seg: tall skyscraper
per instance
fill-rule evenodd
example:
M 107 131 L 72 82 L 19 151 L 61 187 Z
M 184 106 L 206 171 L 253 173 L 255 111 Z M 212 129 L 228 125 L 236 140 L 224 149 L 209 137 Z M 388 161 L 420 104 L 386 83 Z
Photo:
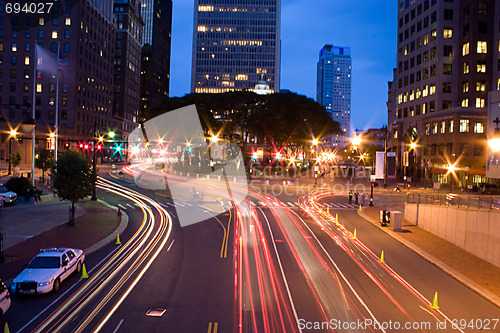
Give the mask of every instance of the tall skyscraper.
M 393 82 L 390 86 L 389 97 L 394 99 L 389 102 L 389 125 L 391 129 L 391 149 L 398 154 L 399 175 L 434 182 L 448 182 L 453 178 L 448 176 L 451 164 L 456 166 L 459 186 L 484 182 L 485 169 L 486 127 L 495 125 L 487 123 L 487 108 L 488 92 L 499 88 L 499 62 L 498 36 L 500 16 L 500 2 L 493 0 L 457 0 L 453 1 L 417 0 L 416 1 L 398 1 L 397 67 Z
M 21 106 L 28 103 L 35 106 L 36 140 L 36 147 L 54 149 L 49 134 L 54 131 L 56 115 L 56 98 L 57 82 L 55 73 L 38 70 L 34 83 L 34 60 L 35 43 L 57 58 L 58 42 L 60 46 L 59 101 L 58 114 L 59 152 L 63 151 L 67 145 L 76 147 L 79 141 L 90 140 L 94 137 L 94 123 L 102 133 L 113 126 L 112 109 L 112 91 L 115 30 L 112 0 L 108 2 L 94 0 L 76 1 L 61 1 L 53 5 L 52 14 L 30 15 L 17 15 L 7 14 L 2 4 L 0 12 L 0 100 L 2 117 L 9 121 L 10 126 L 17 128 L 26 115 L 32 116 L 32 109 Z M 31 159 L 31 150 L 25 147 L 19 150 L 23 156 L 21 163 L 28 163 Z M 31 133 L 25 133 L 23 145 L 30 145 Z
M 330 141 L 333 147 L 343 146 L 349 143 L 350 137 L 351 90 L 351 70 L 352 66 L 351 51 L 349 47 L 341 47 L 330 45 L 325 45 L 320 51 L 317 66 L 317 102 L 325 107 L 335 121 L 340 123 L 343 134 L 331 136 Z
M 160 102 L 164 97 L 168 97 L 169 93 L 170 67 L 171 43 L 172 13 L 172 0 L 144 0 L 142 3 L 142 16 L 145 23 L 143 34 L 143 43 L 141 53 L 141 89 L 140 100 L 141 113 L 140 117 L 144 119 L 145 113 L 148 108 Z
M 270 92 L 279 92 L 280 84 L 280 30 L 281 0 L 195 0 L 194 17 L 191 92 L 196 93 L 219 93 L 236 90 L 253 90 L 262 78 L 270 86 Z
M 115 50 L 114 73 L 114 87 L 113 114 L 116 120 L 120 122 L 122 135 L 126 137 L 132 130 L 136 128 L 139 121 L 140 79 L 141 52 L 144 22 L 142 20 L 140 10 L 140 2 L 137 0 L 114 0 L 114 13 L 116 17 L 116 35 Z

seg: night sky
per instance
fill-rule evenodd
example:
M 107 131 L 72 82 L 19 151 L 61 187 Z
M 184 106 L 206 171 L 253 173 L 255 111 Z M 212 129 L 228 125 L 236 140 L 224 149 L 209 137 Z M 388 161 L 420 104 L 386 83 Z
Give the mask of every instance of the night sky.
M 396 65 L 397 2 L 392 0 L 282 0 L 281 33 L 282 46 L 281 61 L 281 89 L 286 89 L 316 99 L 316 68 L 320 49 L 326 44 L 351 47 L 352 64 L 352 90 L 351 123 L 352 129 L 364 129 L 381 126 L 387 122 L 387 81 L 392 80 L 392 70 Z M 170 97 L 182 96 L 190 92 L 194 1 L 190 0 L 173 0 L 172 47 Z

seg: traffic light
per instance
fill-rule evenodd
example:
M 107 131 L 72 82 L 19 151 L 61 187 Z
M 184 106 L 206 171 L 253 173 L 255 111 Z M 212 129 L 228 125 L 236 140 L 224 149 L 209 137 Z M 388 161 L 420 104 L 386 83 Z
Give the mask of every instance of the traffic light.
M 83 149 L 84 145 L 81 143 L 80 142 L 79 148 L 82 149 Z
M 70 146 L 70 143 L 68 142 L 65 143 L 65 147 L 67 150 Z

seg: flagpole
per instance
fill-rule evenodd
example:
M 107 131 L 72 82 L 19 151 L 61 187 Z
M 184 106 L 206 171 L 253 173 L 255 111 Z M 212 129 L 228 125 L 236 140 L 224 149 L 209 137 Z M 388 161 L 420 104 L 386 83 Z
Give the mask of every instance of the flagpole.
M 59 111 L 58 113 L 59 105 L 59 72 L 60 46 L 60 42 L 58 42 L 57 53 L 57 63 L 56 84 L 56 99 L 55 120 L 55 141 L 54 158 L 54 162 L 57 162 L 58 152 L 58 127 Z
M 34 57 L 33 84 L 33 97 L 32 102 L 33 106 L 32 113 L 34 123 L 35 125 L 35 110 L 36 100 L 35 102 L 36 96 L 36 74 L 38 60 L 37 57 L 37 42 L 35 39 L 34 48 Z M 32 133 L 32 163 L 31 170 L 32 186 L 35 186 L 34 164 L 35 154 L 35 126 L 33 126 Z

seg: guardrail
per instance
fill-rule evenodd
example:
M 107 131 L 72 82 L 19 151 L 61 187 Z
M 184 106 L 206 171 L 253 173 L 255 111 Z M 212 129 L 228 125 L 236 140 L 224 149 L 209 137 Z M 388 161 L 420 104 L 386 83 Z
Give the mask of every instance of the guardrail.
M 500 210 L 500 201 L 492 197 L 470 196 L 464 196 L 452 193 L 444 195 L 445 194 L 428 194 L 408 193 L 406 203 L 411 204 L 419 204 L 445 206 L 455 206 L 459 208 L 475 210 Z

